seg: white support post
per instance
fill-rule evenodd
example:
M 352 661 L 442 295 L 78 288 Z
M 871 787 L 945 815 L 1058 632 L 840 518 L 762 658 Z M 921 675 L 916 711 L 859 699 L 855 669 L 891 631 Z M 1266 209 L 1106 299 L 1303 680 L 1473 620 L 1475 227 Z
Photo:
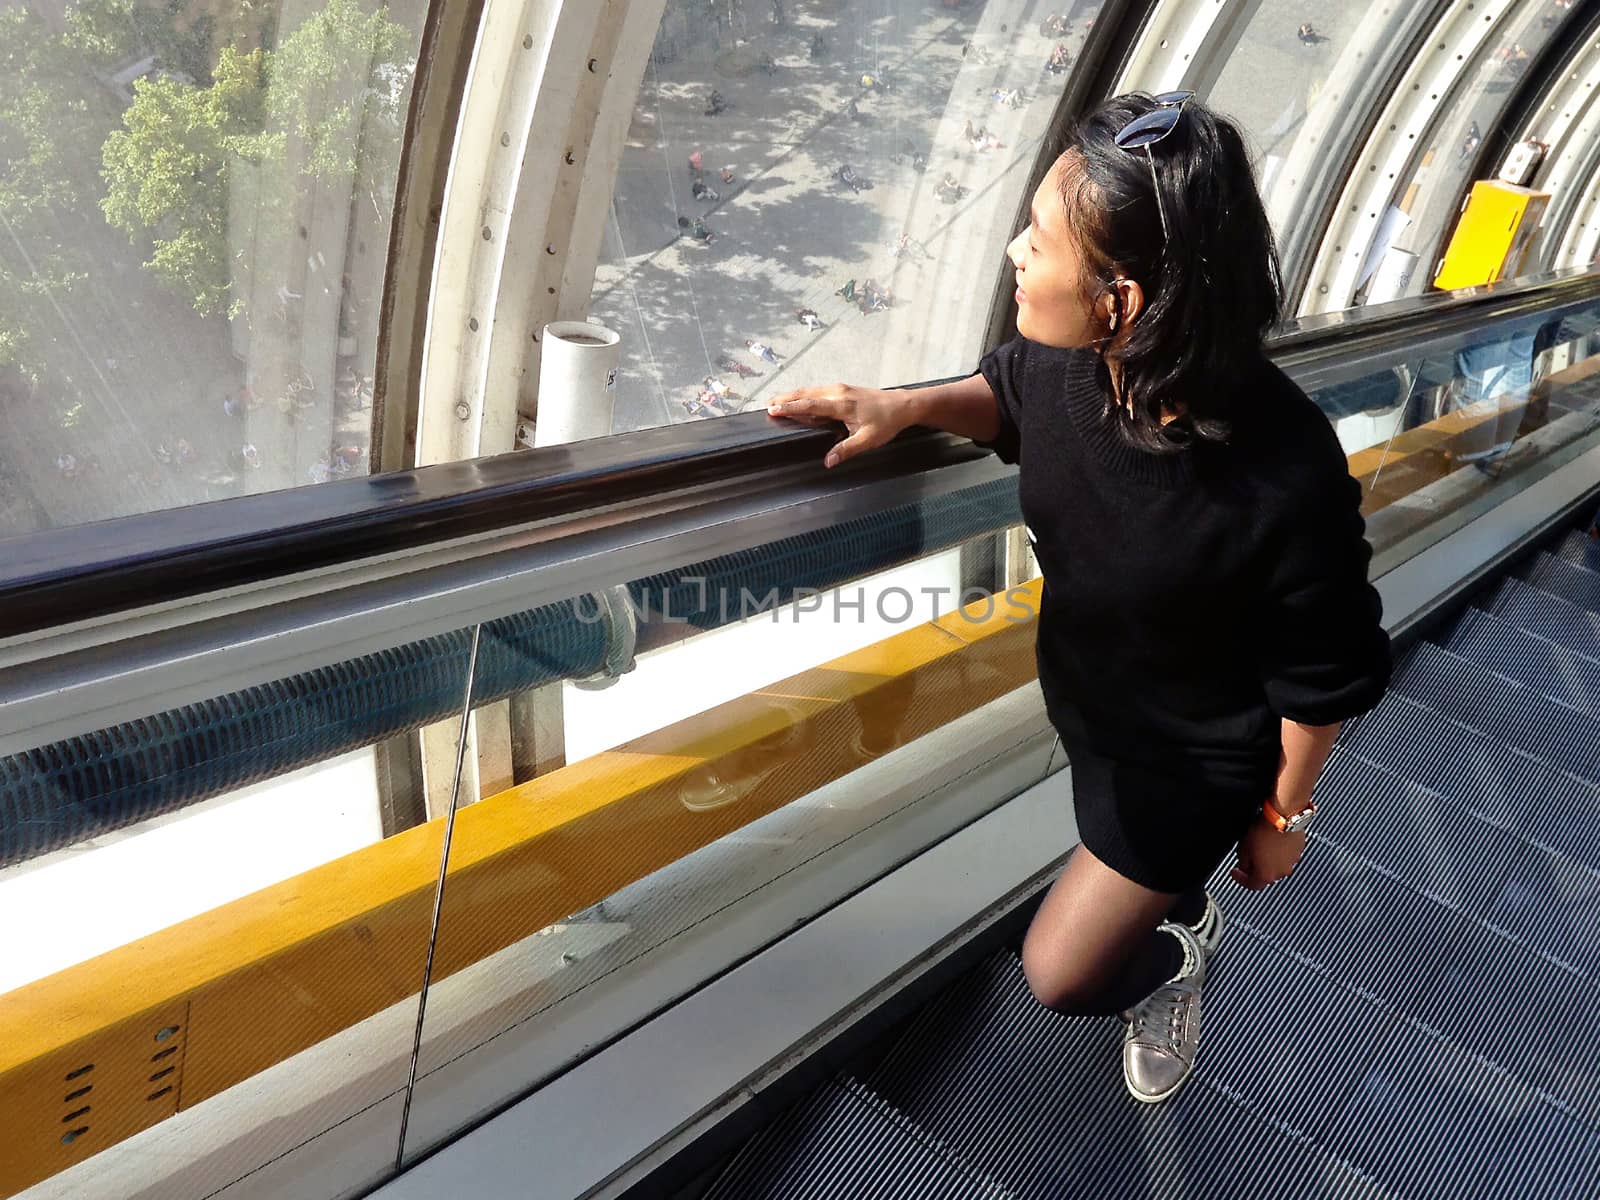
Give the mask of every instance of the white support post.
M 1115 88 L 1116 93 L 1138 90 L 1154 93 L 1184 88 L 1203 93 L 1209 90 L 1233 52 L 1243 31 L 1258 8 L 1261 0 L 1207 0 L 1198 4 L 1189 0 L 1165 0 L 1152 12 L 1138 38 Z
M 536 415 L 540 332 L 548 322 L 586 316 L 609 194 L 665 0 L 487 0 L 464 100 L 443 212 L 423 362 L 417 461 L 422 464 L 508 452 L 517 446 L 519 412 Z M 488 762 L 486 743 L 508 747 L 505 768 L 487 772 L 510 779 L 511 748 L 522 767 L 542 771 L 565 763 L 559 686 L 552 685 L 493 707 L 496 730 L 490 740 L 479 729 L 470 734 L 480 767 Z

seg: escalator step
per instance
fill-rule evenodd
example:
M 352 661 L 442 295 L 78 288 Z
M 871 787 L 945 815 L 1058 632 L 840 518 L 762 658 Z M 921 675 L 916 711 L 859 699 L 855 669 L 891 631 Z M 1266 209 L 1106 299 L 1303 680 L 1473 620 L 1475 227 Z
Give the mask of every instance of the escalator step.
M 1541 553 L 1517 573 L 1527 582 L 1593 612 L 1600 612 L 1600 573 L 1546 553 Z
M 1008 952 L 989 960 L 960 990 L 927 1007 L 868 1080 L 894 1105 L 1024 1200 L 1162 1195 L 1274 1196 L 1319 1194 L 1377 1198 L 1391 1194 L 1325 1152 L 1293 1125 L 1321 1129 L 1327 1105 L 1345 1103 L 1353 1086 L 1348 1072 L 1326 1070 L 1325 1046 L 1347 1036 L 1338 1056 L 1371 1055 L 1383 1020 L 1360 1001 L 1244 934 L 1230 948 L 1225 973 L 1239 975 L 1232 992 L 1224 980 L 1206 996 L 1210 1022 L 1195 1077 L 1172 1101 L 1144 1107 L 1127 1094 L 1121 1071 L 1122 1024 L 1114 1018 L 1070 1019 L 1043 1009 L 1029 991 L 1018 960 Z M 1335 1032 L 1309 1045 L 1262 1038 L 1255 1015 L 1263 1002 L 1277 1011 L 1313 1012 Z M 1265 973 L 1271 1000 L 1245 982 Z
M 1551 551 L 1557 557 L 1592 571 L 1600 572 L 1600 540 L 1590 538 L 1585 531 L 1573 530 Z
M 1481 666 L 1522 683 L 1547 698 L 1563 703 L 1591 717 L 1600 718 L 1600 662 L 1585 658 L 1478 608 L 1469 609 L 1458 621 L 1445 644 L 1449 651 Z
M 1580 865 L 1600 871 L 1600 824 L 1582 815 L 1600 811 L 1600 788 L 1571 774 L 1549 766 L 1408 696 L 1392 691 L 1355 728 L 1345 748 L 1408 780 L 1472 809 L 1499 826 L 1555 850 Z
M 1321 810 L 1312 842 L 1325 841 L 1373 862 L 1408 888 L 1502 932 L 1505 936 L 1600 985 L 1600 871 L 1586 868 L 1491 823 L 1463 805 L 1422 788 L 1342 748 L 1332 755 L 1316 787 Z
M 1551 700 L 1537 691 L 1431 643 L 1419 643 L 1397 668 L 1390 689 L 1421 701 L 1440 712 L 1522 750 L 1551 765 L 1571 772 L 1592 782 L 1600 783 L 1600 720 Z
M 1577 1117 L 1593 1131 L 1600 1123 L 1600 1061 L 1591 1051 L 1600 1035 L 1600 1008 L 1584 998 L 1594 995 L 1594 982 L 1405 886 L 1358 855 L 1324 841 L 1302 859 L 1292 878 L 1293 901 L 1264 892 L 1246 893 L 1226 906 L 1234 928 L 1252 932 L 1373 1004 L 1381 1016 L 1400 1018 L 1495 1066 L 1529 1094 L 1545 1097 L 1555 1112 Z M 1256 989 L 1253 1004 L 1291 1012 L 1269 998 L 1280 982 Z M 1344 1048 L 1348 1037 L 1329 1038 L 1340 1060 L 1359 1061 Z M 1344 1155 L 1363 1169 L 1369 1162 Z
M 1501 620 L 1515 624 L 1570 651 L 1600 661 L 1600 615 L 1513 577 L 1506 577 L 1485 606 Z
M 1393 1026 L 1372 1064 L 1357 1066 L 1357 1092 L 1344 1109 L 1326 1114 L 1328 1144 L 1413 1200 L 1503 1200 L 1512 1196 L 1548 1200 L 1590 1200 L 1600 1171 L 1600 1138 L 1572 1118 L 1562 1115 L 1490 1065 L 1410 1025 Z M 1332 1187 L 1314 1194 L 1331 1197 L 1343 1194 Z
M 876 1200 L 896 1197 L 959 1200 L 1009 1200 L 1008 1192 L 955 1162 L 942 1148 L 888 1104 L 852 1079 L 829 1080 L 792 1110 L 785 1119 L 772 1122 L 745 1145 L 704 1194 L 704 1200 Z

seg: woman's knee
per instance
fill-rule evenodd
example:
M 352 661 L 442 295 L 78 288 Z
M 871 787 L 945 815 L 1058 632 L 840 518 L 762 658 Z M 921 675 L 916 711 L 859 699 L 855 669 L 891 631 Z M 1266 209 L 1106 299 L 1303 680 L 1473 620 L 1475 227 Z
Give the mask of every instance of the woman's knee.
M 1075 963 L 1056 946 L 1050 946 L 1044 939 L 1030 936 L 1024 941 L 1021 958 L 1025 977 L 1032 994 L 1041 1005 L 1066 1015 L 1087 1015 L 1095 1010 L 1101 980 L 1088 964 Z

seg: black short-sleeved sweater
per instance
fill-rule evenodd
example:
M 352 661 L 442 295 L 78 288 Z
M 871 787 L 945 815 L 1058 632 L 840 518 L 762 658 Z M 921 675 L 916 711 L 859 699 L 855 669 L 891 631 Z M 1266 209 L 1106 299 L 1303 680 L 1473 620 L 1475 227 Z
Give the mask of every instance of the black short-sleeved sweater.
M 1360 714 L 1381 699 L 1391 672 L 1390 642 L 1381 624 L 1381 600 L 1366 576 L 1371 553 L 1359 507 L 1361 492 L 1328 420 L 1305 393 L 1264 357 L 1236 381 L 1233 436 L 1225 446 L 1195 442 L 1177 455 L 1158 455 L 1126 444 L 1108 419 L 1093 352 L 1052 348 L 1017 338 L 985 356 L 978 367 L 998 398 L 1002 430 L 987 446 L 1018 466 L 1021 509 L 1045 580 L 1037 647 L 1039 674 L 1050 717 L 1068 746 L 1196 785 L 1269 795 L 1279 767 L 1281 718 L 1322 726 Z

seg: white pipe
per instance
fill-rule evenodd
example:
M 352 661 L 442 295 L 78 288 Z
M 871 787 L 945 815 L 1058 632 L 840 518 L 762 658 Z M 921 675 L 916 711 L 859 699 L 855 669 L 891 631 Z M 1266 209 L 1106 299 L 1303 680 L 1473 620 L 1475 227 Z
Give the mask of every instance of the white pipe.
M 592 321 L 566 321 L 546 324 L 542 332 L 537 416 L 533 428 L 533 446 L 538 448 L 611 435 L 621 341 L 618 332 Z M 625 584 L 592 596 L 606 620 L 609 648 L 602 669 L 592 676 L 572 681 L 582 690 L 599 690 L 615 684 L 621 675 L 634 670 L 637 626 Z
M 534 424 L 534 447 L 544 447 L 611 435 L 621 339 L 616 331 L 593 322 L 569 321 L 546 324 L 542 336 L 537 418 Z

